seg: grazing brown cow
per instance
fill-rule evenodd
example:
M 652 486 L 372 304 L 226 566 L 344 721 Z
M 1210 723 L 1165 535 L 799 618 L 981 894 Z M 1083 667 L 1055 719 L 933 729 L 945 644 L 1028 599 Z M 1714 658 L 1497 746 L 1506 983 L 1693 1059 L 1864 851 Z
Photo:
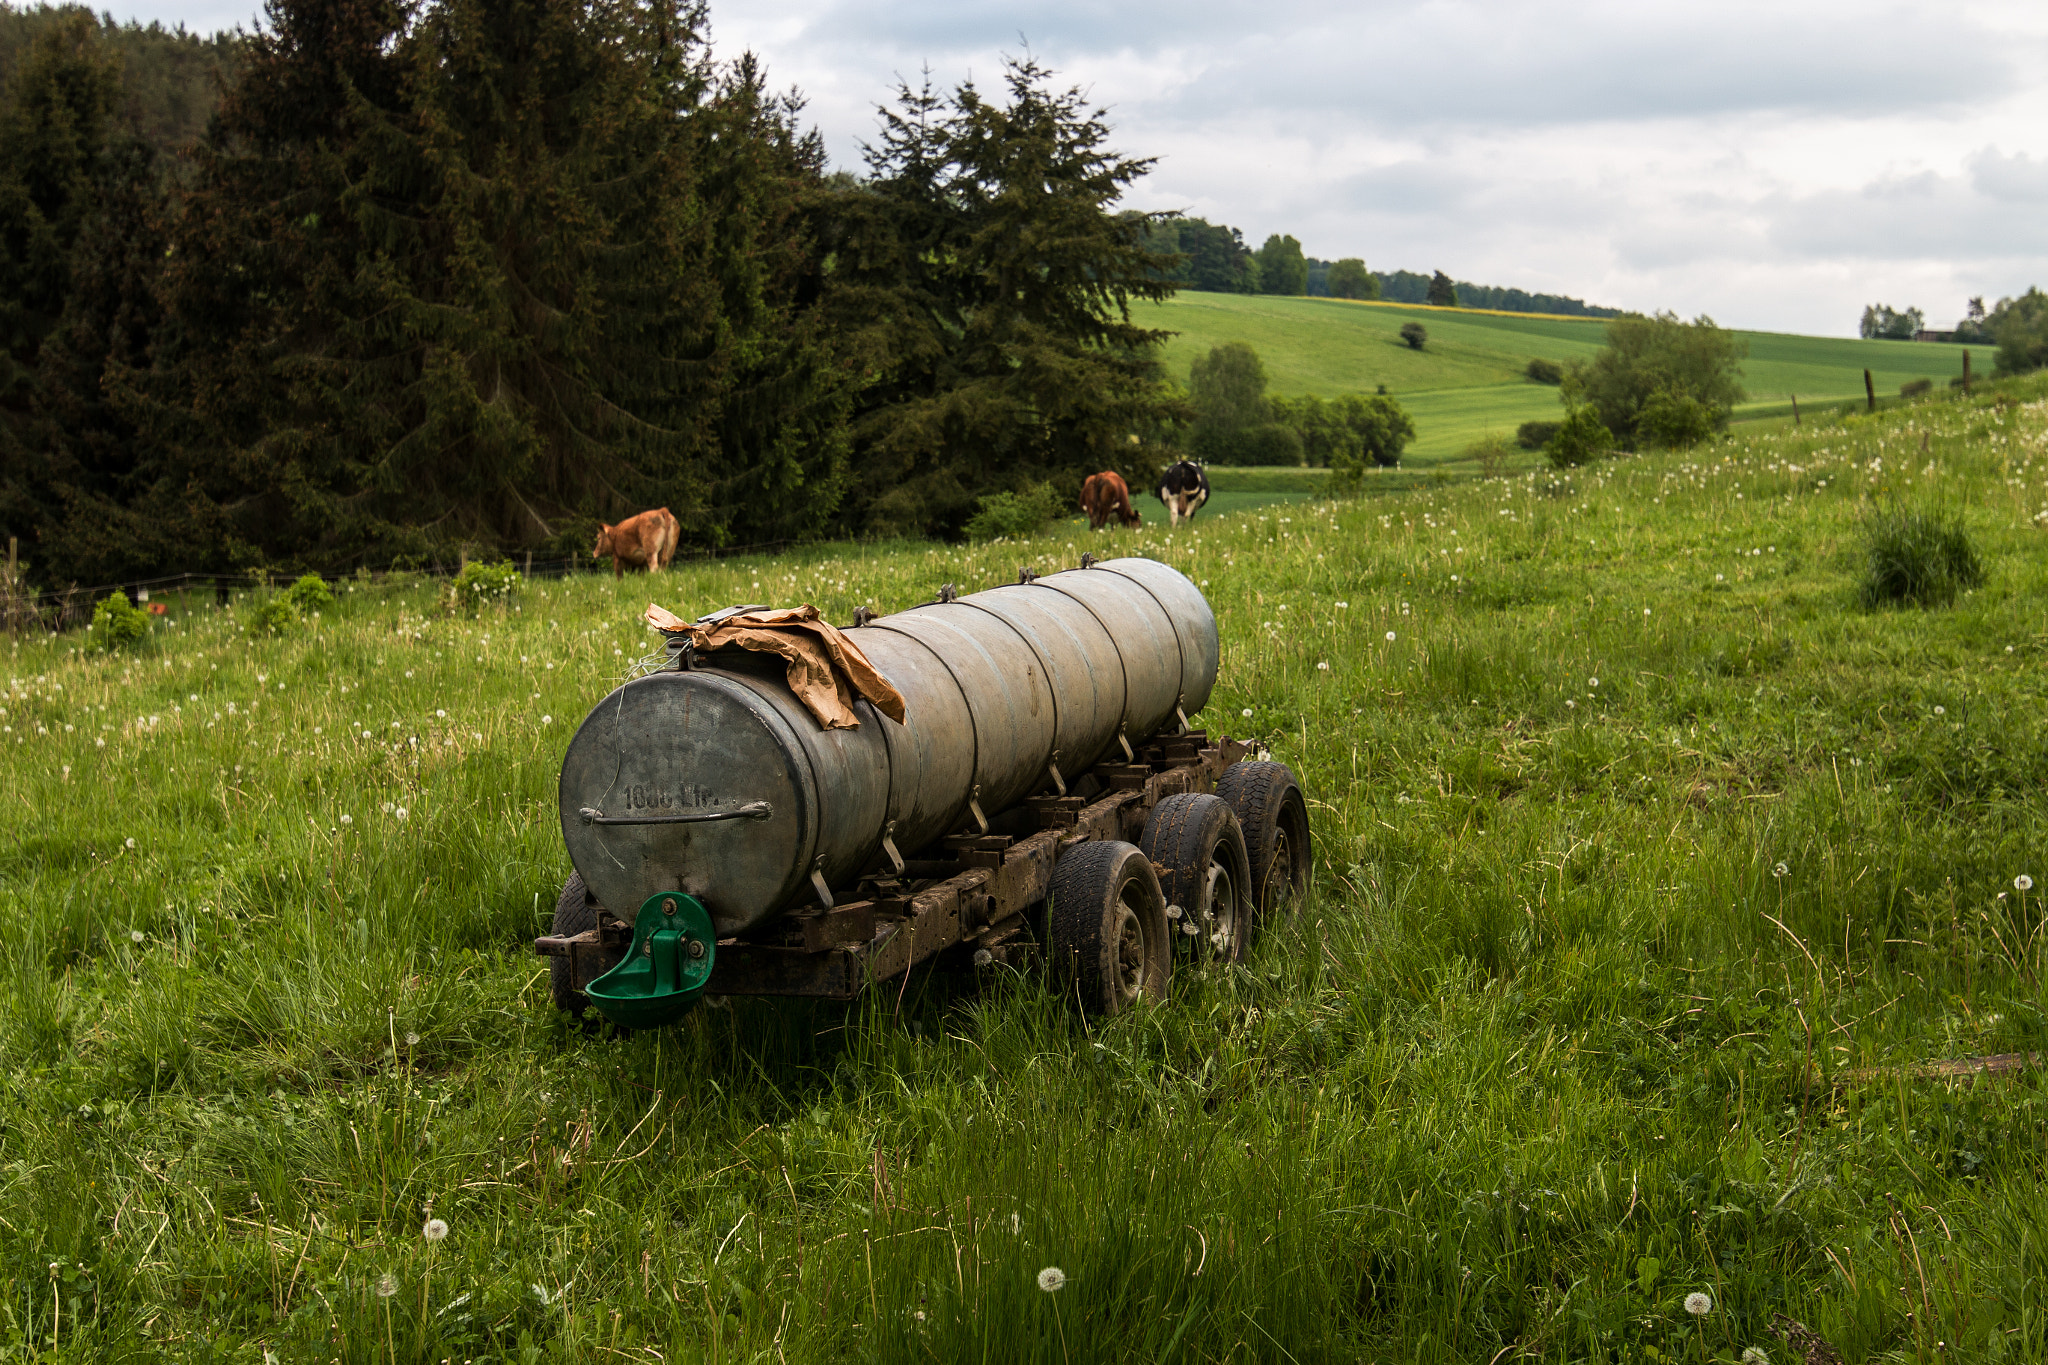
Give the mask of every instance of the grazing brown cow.
M 1103 471 L 1088 477 L 1083 484 L 1079 505 L 1088 517 L 1092 530 L 1101 530 L 1113 515 L 1127 528 L 1139 526 L 1142 516 L 1130 505 L 1128 489 L 1124 479 L 1115 471 Z
M 626 564 L 643 567 L 650 573 L 666 567 L 673 559 L 679 538 L 679 522 L 666 507 L 643 512 L 616 524 L 602 524 L 592 554 L 593 559 L 609 554 L 613 557 L 615 577 L 621 577 Z

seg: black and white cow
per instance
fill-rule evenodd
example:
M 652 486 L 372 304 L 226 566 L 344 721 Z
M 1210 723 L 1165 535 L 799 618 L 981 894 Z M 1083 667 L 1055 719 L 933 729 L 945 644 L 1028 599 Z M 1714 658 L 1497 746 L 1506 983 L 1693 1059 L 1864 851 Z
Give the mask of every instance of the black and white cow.
M 1202 468 L 1191 461 L 1183 460 L 1172 465 L 1165 472 L 1155 493 L 1170 513 L 1170 524 L 1177 526 L 1184 519 L 1191 521 L 1195 512 L 1205 504 L 1210 494 L 1210 486 Z

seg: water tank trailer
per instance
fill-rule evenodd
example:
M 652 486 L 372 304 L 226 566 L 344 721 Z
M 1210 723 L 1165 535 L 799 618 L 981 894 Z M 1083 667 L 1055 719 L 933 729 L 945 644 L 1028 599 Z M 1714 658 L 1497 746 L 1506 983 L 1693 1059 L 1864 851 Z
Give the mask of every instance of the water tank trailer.
M 791 691 L 781 657 L 730 648 L 699 656 L 671 639 L 671 666 L 624 683 L 594 706 L 568 746 L 559 783 L 563 837 L 574 868 L 537 950 L 549 958 L 555 1003 L 579 1015 L 591 1007 L 625 1027 L 652 1027 L 677 1019 L 703 994 L 850 997 L 932 958 L 963 969 L 1044 958 L 1060 991 L 1091 1013 L 1113 1014 L 1165 989 L 1176 950 L 1237 960 L 1263 923 L 1308 886 L 1311 854 L 1305 798 L 1286 765 L 1251 759 L 1248 744 L 1190 726 L 1216 683 L 1220 649 L 1214 614 L 1196 585 L 1169 565 L 1141 558 L 1083 562 L 1082 567 L 931 603 L 854 625 L 846 634 L 905 699 L 902 724 L 856 700 L 857 729 L 826 729 Z

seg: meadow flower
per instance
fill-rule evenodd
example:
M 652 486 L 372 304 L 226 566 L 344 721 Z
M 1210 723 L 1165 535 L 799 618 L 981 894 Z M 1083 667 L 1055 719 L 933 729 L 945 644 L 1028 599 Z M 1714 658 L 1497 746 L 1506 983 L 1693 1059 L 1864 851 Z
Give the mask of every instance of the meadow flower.
M 1036 1281 L 1040 1290 L 1049 1293 L 1057 1292 L 1065 1286 L 1067 1278 L 1064 1271 L 1056 1266 L 1047 1266 L 1037 1273 Z
M 135 839 L 132 836 L 125 839 L 125 847 L 132 850 L 137 846 Z
M 1397 637 L 1395 632 L 1390 630 L 1385 633 L 1386 641 L 1391 642 L 1395 641 Z
M 398 820 L 403 821 L 407 819 L 408 815 L 408 810 L 403 805 L 395 808 L 394 814 Z
M 1945 707 L 1941 705 L 1937 705 L 1933 707 L 1933 714 L 1937 716 L 1945 715 Z
M 408 1047 L 416 1047 L 421 1040 L 419 1035 L 415 1032 L 409 1032 L 405 1037 L 405 1042 Z
M 1327 661 L 1319 661 L 1316 666 L 1319 671 L 1329 671 L 1330 666 Z
M 1789 866 L 1785 861 L 1779 861 L 1774 868 L 1774 876 L 1781 878 L 1788 875 L 1790 871 Z
M 552 719 L 551 715 L 544 715 L 541 720 L 542 725 L 547 725 L 552 723 Z
M 978 948 L 973 955 L 973 965 L 978 968 L 989 966 L 993 961 L 992 952 L 986 948 Z
M 437 718 L 445 718 L 446 714 L 445 709 L 437 709 L 435 713 Z
M 1348 601 L 1337 601 L 1334 606 L 1339 609 L 1348 609 Z
M 2013 884 L 2018 891 L 2025 892 L 2030 890 L 2034 887 L 2034 882 L 2030 875 L 2022 873 L 2015 877 Z
M 1711 1312 L 1713 1305 L 1711 1297 L 1703 1292 L 1696 1291 L 1687 1295 L 1684 1301 L 1685 1311 L 1694 1316 L 1703 1316 Z
M 438 1218 L 430 1218 L 424 1224 L 422 1234 L 425 1240 L 430 1243 L 436 1243 L 446 1238 L 449 1231 L 449 1226 L 445 1220 Z
M 143 932 L 139 930 L 131 930 L 130 937 L 131 943 L 140 944 L 145 941 L 145 936 Z
M 1251 708 L 1244 708 L 1241 713 L 1242 717 L 1248 719 L 1253 716 L 1253 712 Z
M 1598 688 L 1599 684 L 1599 680 L 1596 675 L 1595 677 L 1589 677 L 1589 686 Z
M 352 816 L 348 814 L 344 814 L 340 816 L 340 823 L 345 826 L 353 824 Z
M 394 1275 L 388 1271 L 379 1276 L 375 1283 L 374 1292 L 381 1298 L 389 1298 L 396 1294 L 398 1287 L 397 1281 Z

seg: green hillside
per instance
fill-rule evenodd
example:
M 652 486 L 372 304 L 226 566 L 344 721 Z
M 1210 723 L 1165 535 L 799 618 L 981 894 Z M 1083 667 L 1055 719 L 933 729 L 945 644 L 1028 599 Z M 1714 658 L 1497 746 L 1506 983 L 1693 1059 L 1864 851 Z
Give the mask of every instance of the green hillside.
M 1167 303 L 1138 305 L 1134 320 L 1178 333 L 1165 347 L 1168 372 L 1184 383 L 1193 360 L 1220 343 L 1243 340 L 1259 351 L 1277 395 L 1371 393 L 1383 384 L 1414 415 L 1419 433 L 1410 457 L 1421 463 L 1443 462 L 1488 430 L 1508 432 L 1525 420 L 1554 418 L 1558 411 L 1557 389 L 1528 381 L 1521 372 L 1530 358 L 1589 359 L 1603 344 L 1605 321 L 1338 300 L 1186 292 Z M 1964 347 L 1944 344 L 1815 337 L 1763 332 L 1738 332 L 1750 345 L 1743 377 L 1751 399 L 1737 414 L 1783 411 L 1791 394 L 1818 403 L 1863 397 L 1862 369 L 1870 367 L 1880 396 L 1897 394 L 1900 384 L 1923 377 L 1942 385 L 1961 372 Z M 1429 329 L 1429 346 L 1418 353 L 1399 339 L 1399 327 L 1420 320 Z M 1980 347 L 1974 363 L 1979 373 L 1989 370 L 1990 351 Z

